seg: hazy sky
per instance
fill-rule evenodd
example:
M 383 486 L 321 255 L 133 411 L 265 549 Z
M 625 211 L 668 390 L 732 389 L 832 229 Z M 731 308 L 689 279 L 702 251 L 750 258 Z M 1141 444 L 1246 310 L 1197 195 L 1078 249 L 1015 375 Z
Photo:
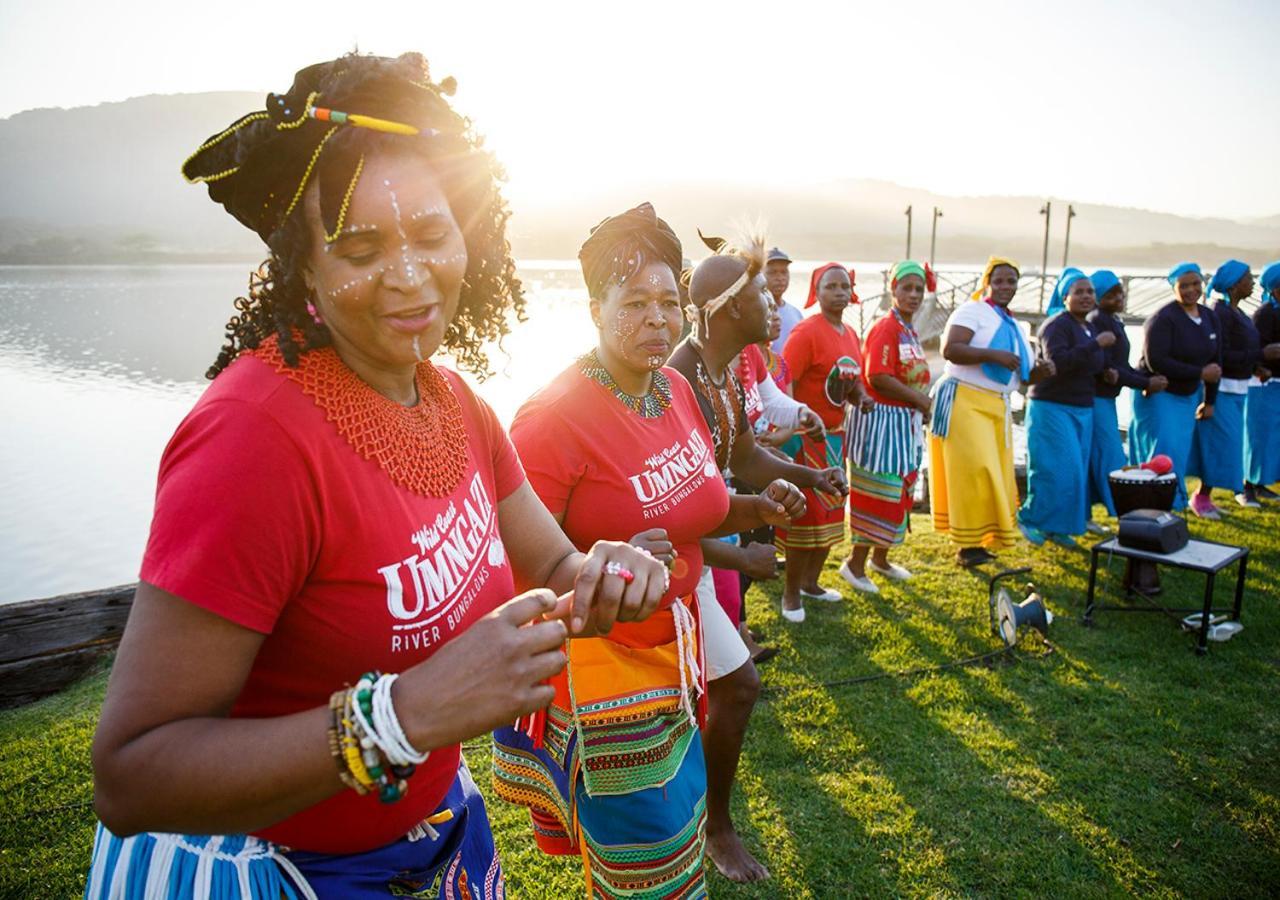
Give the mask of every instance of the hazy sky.
M 1240 217 L 1280 214 L 1280 53 L 1280 1 L 1264 0 L 1109 2 L 818 2 L 779 0 L 770 3 L 594 2 L 284 2 L 229 0 L 208 4 L 131 0 L 114 4 L 67 0 L 0 0 L 0 117 L 38 106 L 78 106 L 145 94 L 234 89 L 283 91 L 298 68 L 354 48 L 389 55 L 416 48 L 427 54 L 437 78 L 451 73 L 460 80 L 456 106 L 471 116 L 510 169 L 512 198 L 582 191 L 604 182 L 698 179 L 782 184 L 850 177 L 879 178 L 950 194 L 1034 194 L 1195 214 Z

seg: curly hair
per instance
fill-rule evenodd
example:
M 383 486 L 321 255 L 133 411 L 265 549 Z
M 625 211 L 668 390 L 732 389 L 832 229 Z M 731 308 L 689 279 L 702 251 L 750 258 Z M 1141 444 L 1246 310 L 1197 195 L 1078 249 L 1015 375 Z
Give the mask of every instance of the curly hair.
M 446 120 L 430 140 L 407 139 L 358 128 L 344 128 L 328 141 L 311 188 L 320 192 L 321 210 L 336 206 L 351 182 L 350 177 L 335 177 L 332 170 L 353 159 L 382 152 L 407 152 L 421 157 L 435 169 L 462 232 L 468 256 L 457 311 L 445 330 L 443 345 L 461 367 L 483 378 L 490 374 L 485 343 L 500 340 L 509 332 L 508 316 L 524 321 L 525 302 L 505 228 L 511 213 L 498 187 L 506 173 L 473 130 L 470 121 L 453 111 L 442 97 L 431 115 Z M 297 366 L 300 354 L 332 344 L 327 326 L 315 322 L 307 310 L 309 294 L 303 275 L 313 247 L 313 236 L 304 211 L 307 204 L 299 203 L 267 239 L 269 256 L 251 276 L 248 292 L 234 301 L 236 312 L 226 323 L 224 345 L 205 376 L 212 380 L 243 351 L 256 349 L 262 341 L 275 334 L 286 365 Z M 391 74 L 420 84 L 428 79 L 425 59 L 414 53 L 392 59 L 351 55 L 342 58 L 340 74 L 344 90 L 356 89 L 363 83 L 384 80 Z M 452 79 L 445 79 L 439 93 L 452 93 Z

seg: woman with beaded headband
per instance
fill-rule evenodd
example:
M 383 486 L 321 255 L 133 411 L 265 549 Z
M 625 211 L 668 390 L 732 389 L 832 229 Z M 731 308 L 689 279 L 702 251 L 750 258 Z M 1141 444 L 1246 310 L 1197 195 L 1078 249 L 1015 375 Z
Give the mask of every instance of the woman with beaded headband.
M 566 670 L 552 679 L 556 696 L 546 711 L 495 733 L 495 792 L 530 809 L 535 838 L 545 853 L 582 855 L 590 897 L 703 897 L 703 870 L 707 784 L 700 730 L 705 683 L 704 630 L 716 624 L 700 619 L 694 593 L 702 571 L 701 538 L 785 520 L 801 498 L 793 487 L 776 485 L 759 497 L 730 498 L 716 465 L 711 437 L 687 380 L 664 364 L 679 334 L 682 315 L 677 284 L 682 252 L 677 237 L 647 203 L 597 224 L 579 253 L 598 336 L 597 346 L 538 392 L 518 411 L 511 433 L 535 490 L 572 539 L 585 546 L 604 536 L 631 538 L 669 563 L 672 581 L 659 611 L 642 623 L 621 624 L 595 640 L 571 642 Z M 723 614 L 718 621 L 735 635 Z
M 783 422 L 821 433 L 822 423 L 815 413 L 769 384 L 764 388 L 736 378 L 734 360 L 767 335 L 771 319 L 763 289 L 764 237 L 755 234 L 734 245 L 719 238 L 702 238 L 715 254 L 700 261 L 691 273 L 686 317 L 696 325 L 693 332 L 672 353 L 669 365 L 688 379 L 710 431 L 717 466 L 727 480 L 750 491 L 767 490 L 781 482 L 842 492 L 843 478 L 840 469 L 815 470 L 778 457 L 756 442 L 750 423 L 753 407 Z M 749 852 L 738 835 L 730 814 L 731 795 L 744 738 L 759 691 L 759 678 L 743 637 L 722 625 L 740 623 L 744 597 L 740 575 L 763 579 L 776 577 L 776 551 L 772 541 L 741 546 L 737 534 L 719 540 L 703 539 L 702 546 L 706 566 L 697 594 L 705 624 L 710 717 L 702 739 L 707 758 L 707 852 L 721 873 L 734 882 L 752 882 L 768 877 L 768 871 Z
M 935 386 L 929 445 L 929 482 L 931 510 L 935 530 L 948 534 L 958 547 L 957 564 L 968 568 L 994 559 L 994 551 L 1017 541 L 1016 516 L 1018 497 L 1014 474 L 1010 393 L 1054 372 L 1052 360 L 1036 363 L 1030 346 L 1008 308 L 1017 290 L 1021 270 L 1012 259 L 991 256 L 970 302 L 961 303 L 947 320 L 941 352 L 946 361 L 943 376 Z
M 187 161 L 183 172 L 268 243 L 270 256 L 231 319 L 210 387 L 175 433 L 162 459 L 153 524 L 130 617 L 117 657 L 94 745 L 97 834 L 86 898 L 153 895 L 286 897 L 503 896 L 502 877 L 481 798 L 461 760 L 459 743 L 546 705 L 554 691 L 542 681 L 562 670 L 564 640 L 648 617 L 663 596 L 666 574 L 660 564 L 626 544 L 603 542 L 577 552 L 529 487 L 510 443 L 494 416 L 455 373 L 426 361 L 442 348 L 472 371 L 484 369 L 483 341 L 500 336 L 523 302 L 505 237 L 506 208 L 497 187 L 501 171 L 446 100 L 452 82 L 433 83 L 421 55 L 392 58 L 349 56 L 301 70 L 290 90 L 209 140 Z

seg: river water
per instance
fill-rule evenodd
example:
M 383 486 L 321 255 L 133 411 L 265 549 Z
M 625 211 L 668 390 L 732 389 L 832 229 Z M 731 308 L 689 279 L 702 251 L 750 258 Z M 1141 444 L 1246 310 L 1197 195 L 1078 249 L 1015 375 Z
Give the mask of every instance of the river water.
M 170 435 L 207 385 L 203 373 L 218 351 L 232 299 L 247 287 L 247 268 L 242 265 L 135 267 L 0 267 L 0 603 L 96 588 L 135 580 L 148 528 L 160 455 Z M 506 423 L 526 397 L 592 345 L 594 338 L 577 263 L 562 261 L 526 261 L 520 266 L 529 299 L 528 320 L 489 354 L 495 375 L 475 387 Z M 788 299 L 801 302 L 811 266 L 797 262 Z

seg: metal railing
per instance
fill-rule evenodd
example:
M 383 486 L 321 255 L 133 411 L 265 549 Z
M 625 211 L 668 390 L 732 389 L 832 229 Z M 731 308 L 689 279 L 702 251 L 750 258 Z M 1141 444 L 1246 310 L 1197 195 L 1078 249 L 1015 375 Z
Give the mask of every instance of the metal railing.
M 977 288 L 980 275 L 971 271 L 939 271 L 936 301 L 926 303 L 917 314 L 915 325 L 923 342 L 941 337 L 947 319 L 958 304 L 966 301 Z M 1173 299 L 1172 289 L 1164 275 L 1119 275 L 1126 294 L 1125 312 L 1119 317 L 1127 324 L 1140 324 Z M 1058 275 L 1029 274 L 1021 276 L 1018 292 L 1010 305 L 1010 311 L 1018 318 L 1038 325 L 1044 318 L 1044 312 L 1058 280 Z M 880 270 L 881 290 L 873 294 L 863 294 L 857 307 L 858 327 L 862 334 L 889 310 L 892 300 L 889 285 L 889 270 Z M 1254 295 L 1241 302 L 1241 309 L 1250 314 L 1261 303 L 1261 289 L 1255 285 Z M 873 281 L 875 274 L 871 274 L 861 285 Z

